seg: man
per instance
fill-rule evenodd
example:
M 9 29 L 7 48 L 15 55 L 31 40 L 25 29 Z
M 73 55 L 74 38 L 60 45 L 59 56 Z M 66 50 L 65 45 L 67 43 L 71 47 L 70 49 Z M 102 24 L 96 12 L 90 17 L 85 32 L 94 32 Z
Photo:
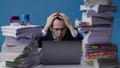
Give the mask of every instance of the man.
M 69 18 L 63 13 L 54 13 L 50 15 L 47 19 L 46 25 L 45 26 L 42 30 L 43 34 L 43 37 L 39 39 L 38 43 L 39 41 L 39 47 L 43 47 L 41 45 L 42 43 L 41 42 L 45 40 L 51 40 L 60 41 L 65 40 L 63 41 L 68 40 L 82 40 L 83 38 L 76 30 L 71 24 Z

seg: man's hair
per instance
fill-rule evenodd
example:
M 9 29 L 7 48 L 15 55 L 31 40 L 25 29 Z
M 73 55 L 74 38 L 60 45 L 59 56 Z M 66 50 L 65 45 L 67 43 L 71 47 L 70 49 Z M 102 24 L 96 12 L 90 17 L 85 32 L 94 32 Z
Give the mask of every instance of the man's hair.
M 53 23 L 56 19 L 59 20 L 65 21 L 59 17 L 57 17 L 53 19 L 51 27 L 53 27 Z

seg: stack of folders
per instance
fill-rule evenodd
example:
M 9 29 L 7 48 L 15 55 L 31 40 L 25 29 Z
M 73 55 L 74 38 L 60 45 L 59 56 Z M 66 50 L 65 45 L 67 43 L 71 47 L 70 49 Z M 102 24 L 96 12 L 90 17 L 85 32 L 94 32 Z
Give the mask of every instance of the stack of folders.
M 94 68 L 119 68 L 119 62 L 117 58 L 96 58 L 94 61 Z
M 83 14 L 82 12 L 82 17 L 81 21 L 80 21 L 76 19 L 75 22 L 75 26 L 78 30 L 78 31 L 83 33 L 84 38 L 82 42 L 82 45 L 83 49 L 82 47 L 83 55 L 85 60 L 88 64 L 93 65 L 93 60 L 97 58 L 107 58 L 105 59 L 110 58 L 117 57 L 117 46 L 116 44 L 112 44 L 112 42 L 111 42 L 113 30 L 112 30 L 114 18 L 112 15 L 113 13 L 117 11 L 117 7 L 116 5 L 112 5 L 112 1 L 110 0 L 84 0 L 85 4 L 86 5 L 80 5 L 80 10 L 84 10 Z
M 105 59 L 113 57 L 115 57 L 113 58 L 117 57 L 117 52 L 118 52 L 117 48 L 118 50 L 117 45 L 113 44 L 86 44 L 83 50 L 84 50 L 84 55 L 85 59 L 88 64 L 93 65 L 93 60 L 96 58 L 107 58 Z
M 40 38 L 42 35 L 42 27 L 38 25 L 28 25 L 26 26 L 3 26 L 1 27 L 2 33 L 6 38 L 4 44 L 3 44 L 1 53 L 0 57 L 0 61 L 4 61 L 6 62 L 6 66 L 16 68 L 29 68 L 33 66 L 38 65 L 40 62 L 40 56 L 39 51 L 40 53 L 38 46 L 37 42 L 36 42 L 38 38 Z

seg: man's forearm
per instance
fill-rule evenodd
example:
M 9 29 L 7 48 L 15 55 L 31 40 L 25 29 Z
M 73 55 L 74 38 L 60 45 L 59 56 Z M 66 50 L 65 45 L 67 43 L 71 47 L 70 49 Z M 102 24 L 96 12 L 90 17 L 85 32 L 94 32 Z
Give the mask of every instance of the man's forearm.
M 47 33 L 49 29 L 49 26 L 45 26 L 42 30 L 42 36 L 44 37 Z
M 42 29 L 46 32 L 49 30 L 49 26 L 46 26 Z
M 68 25 L 69 30 L 72 32 L 76 31 L 75 30 L 73 26 L 72 25 Z
M 79 34 L 78 33 L 76 29 L 71 25 L 68 26 L 68 27 L 71 32 L 72 36 L 75 37 Z

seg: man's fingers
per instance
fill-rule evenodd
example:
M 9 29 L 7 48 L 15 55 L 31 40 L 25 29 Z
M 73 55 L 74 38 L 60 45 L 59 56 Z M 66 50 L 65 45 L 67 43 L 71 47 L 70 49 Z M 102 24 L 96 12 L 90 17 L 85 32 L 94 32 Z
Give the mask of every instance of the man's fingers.
M 63 13 L 60 13 L 58 14 L 64 17 L 67 16 Z
M 57 13 L 54 13 L 49 16 L 57 16 Z

